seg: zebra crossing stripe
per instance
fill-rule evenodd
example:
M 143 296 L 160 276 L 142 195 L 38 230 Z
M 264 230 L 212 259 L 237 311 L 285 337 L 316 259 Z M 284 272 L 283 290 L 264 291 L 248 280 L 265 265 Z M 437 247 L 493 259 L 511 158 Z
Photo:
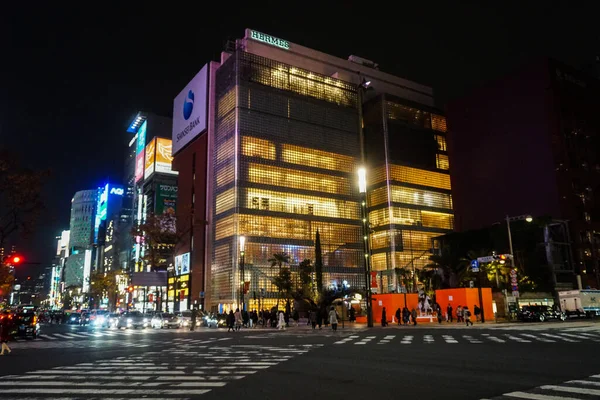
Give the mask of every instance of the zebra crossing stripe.
M 600 396 L 600 390 L 596 389 L 589 389 L 585 388 L 571 387 L 556 385 L 545 385 L 540 387 L 541 389 L 546 390 L 550 390 L 564 392 L 569 393 L 582 394 L 587 395 Z
M 579 380 L 578 380 L 572 380 L 565 383 L 574 384 L 578 384 L 596 386 L 600 386 L 600 381 Z
M 406 335 L 402 338 L 401 343 L 402 344 L 411 344 L 413 339 L 413 336 L 411 335 Z
M 505 334 L 505 335 L 508 339 L 513 340 L 517 342 L 526 343 L 531 343 L 531 341 L 526 339 L 525 339 L 515 336 L 509 334 Z
M 530 334 L 521 334 L 522 336 L 534 339 L 538 341 L 549 343 L 555 343 L 555 341 L 553 340 L 544 338 Z
M 43 334 L 38 336 L 41 338 L 43 338 L 49 340 L 55 340 L 57 339 L 53 337 L 48 335 Z
M 425 343 L 434 343 L 435 340 L 434 339 L 432 335 L 425 335 L 423 339 Z
M 522 399 L 535 400 L 581 400 L 574 398 L 568 398 L 561 396 L 556 396 L 540 394 L 522 392 L 516 391 L 518 392 L 514 392 L 503 394 L 505 396 Z
M 579 340 L 575 340 L 571 339 L 556 335 L 545 333 L 540 333 L 545 336 L 562 340 L 568 342 L 579 342 Z
M 449 335 L 442 335 L 442 337 L 445 341 L 446 343 L 450 343 L 455 344 L 459 342 L 451 336 Z
M 488 334 L 483 334 L 483 335 L 485 338 L 498 343 L 505 343 L 506 341 L 495 336 L 492 336 Z
M 53 335 L 55 336 L 66 339 L 73 339 L 73 337 L 67 336 L 62 334 L 56 333 Z

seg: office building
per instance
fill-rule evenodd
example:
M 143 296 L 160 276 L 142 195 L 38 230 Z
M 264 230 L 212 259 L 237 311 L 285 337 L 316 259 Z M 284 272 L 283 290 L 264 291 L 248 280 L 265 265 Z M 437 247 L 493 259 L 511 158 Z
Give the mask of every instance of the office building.
M 507 215 L 511 217 L 530 215 L 536 218 L 549 218 L 557 224 L 568 223 L 575 265 L 556 263 L 554 273 L 569 277 L 570 281 L 575 282 L 574 274 L 582 274 L 584 286 L 600 287 L 600 153 L 600 125 L 596 116 L 600 103 L 600 87 L 598 81 L 554 60 L 544 59 L 531 64 L 505 77 L 480 88 L 469 95 L 450 104 L 448 108 L 449 126 L 449 149 L 452 161 L 452 181 L 457 230 L 462 231 L 484 227 L 503 221 Z
M 64 277 L 65 287 L 78 287 L 82 288 L 84 285 L 84 275 L 88 277 L 91 271 L 91 252 L 94 241 L 94 229 L 97 199 L 98 194 L 97 190 L 84 190 L 76 192 L 71 202 L 71 207 L 69 243 L 69 256 L 66 263 L 64 271 Z M 90 264 L 86 265 L 89 257 Z
M 180 172 L 178 199 L 180 209 L 188 203 L 194 212 L 190 242 L 177 254 L 191 253 L 191 301 L 204 303 L 207 308 L 230 309 L 243 301 L 250 308 L 269 307 L 277 303 L 279 293 L 272 280 L 280 270 L 270 262 L 274 254 L 287 253 L 293 276 L 299 263 L 306 259 L 315 260 L 315 237 L 319 231 L 324 267 L 323 286 L 365 287 L 365 257 L 363 225 L 357 173 L 362 166 L 367 168 L 370 230 L 373 270 L 381 272 L 377 289 L 384 292 L 396 291 L 394 270 L 409 263 L 412 268 L 420 268 L 425 265 L 432 238 L 452 229 L 452 207 L 445 140 L 445 118 L 433 106 L 433 92 L 428 87 L 379 71 L 375 63 L 355 56 L 345 60 L 249 29 L 244 38 L 237 41 L 234 50 L 222 54 L 220 63 L 208 63 L 175 99 L 173 133 L 175 168 Z M 359 118 L 364 111 L 364 137 L 362 141 Z

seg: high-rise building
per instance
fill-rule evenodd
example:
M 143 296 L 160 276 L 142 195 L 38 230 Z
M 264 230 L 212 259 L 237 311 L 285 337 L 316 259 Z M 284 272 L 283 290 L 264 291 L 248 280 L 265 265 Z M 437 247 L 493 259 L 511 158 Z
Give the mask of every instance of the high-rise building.
M 118 229 L 122 220 L 122 207 L 125 190 L 121 185 L 116 185 L 111 183 L 107 183 L 102 187 L 98 188 L 98 196 L 96 208 L 94 229 L 95 259 L 94 267 L 96 271 L 103 272 L 120 269 L 121 264 L 119 258 L 120 252 L 118 248 L 120 234 L 130 236 L 130 232 L 122 232 Z
M 83 287 L 84 283 L 84 275 L 89 275 L 90 271 L 85 270 L 92 267 L 87 265 L 86 251 L 91 252 L 91 247 L 94 242 L 94 229 L 97 199 L 98 194 L 98 190 L 84 190 L 76 192 L 71 202 L 70 230 L 69 241 L 69 257 L 65 265 L 64 276 L 65 287 Z
M 600 125 L 596 113 L 600 106 L 600 85 L 598 80 L 554 60 L 545 59 L 531 64 L 507 76 L 478 89 L 471 94 L 450 104 L 448 108 L 449 126 L 449 150 L 451 155 L 453 191 L 458 230 L 463 231 L 485 227 L 512 217 L 531 215 L 534 219 L 546 217 L 554 221 L 554 225 L 568 224 L 575 265 L 564 262 L 553 264 L 553 275 L 559 275 L 559 281 L 575 282 L 574 274 L 582 274 L 584 286 L 600 287 L 600 150 Z
M 179 248 L 178 255 L 191 254 L 189 300 L 210 307 L 234 307 L 242 301 L 254 308 L 274 306 L 279 295 L 273 281 L 279 270 L 272 261 L 274 254 L 287 253 L 293 276 L 303 259 L 315 260 L 315 239 L 319 232 L 324 266 L 323 286 L 365 286 L 365 257 L 363 225 L 357 171 L 365 166 L 368 185 L 369 241 L 372 245 L 372 266 L 378 276 L 377 290 L 385 292 L 396 291 L 394 269 L 408 265 L 414 269 L 425 265 L 432 238 L 451 230 L 453 225 L 448 159 L 445 147 L 445 119 L 434 106 L 431 88 L 379 71 L 376 63 L 354 56 L 346 60 L 248 29 L 244 38 L 237 41 L 233 51 L 222 53 L 221 62 L 207 64 L 174 101 L 173 139 L 176 169 L 180 172 L 178 199 L 179 209 L 189 206 L 193 213 L 192 222 L 177 220 L 192 230 L 189 241 Z

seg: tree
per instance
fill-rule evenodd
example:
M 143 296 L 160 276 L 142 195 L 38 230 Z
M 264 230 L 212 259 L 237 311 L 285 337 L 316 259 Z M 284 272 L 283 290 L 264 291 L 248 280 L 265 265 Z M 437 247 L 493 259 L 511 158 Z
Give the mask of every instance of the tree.
M 177 231 L 176 226 L 176 216 L 170 213 L 160 214 L 149 213 L 146 217 L 145 221 L 132 229 L 131 234 L 135 239 L 142 238 L 143 245 L 145 250 L 143 261 L 148 265 L 155 269 L 161 267 L 165 267 L 174 253 L 176 245 L 181 241 L 185 232 Z
M 0 248 L 5 247 L 7 240 L 14 235 L 31 233 L 39 216 L 44 209 L 41 191 L 44 182 L 49 175 L 48 171 L 37 171 L 21 168 L 14 159 L 6 152 L 0 152 Z
M 105 273 L 97 272 L 92 273 L 90 277 L 90 298 L 93 298 L 97 307 L 99 302 L 104 298 L 108 298 L 108 303 L 109 309 L 114 309 L 116 296 L 118 292 L 118 287 L 117 276 L 123 274 L 123 271 L 112 270 Z M 94 306 L 92 303 L 90 307 Z
M 289 264 L 290 258 L 290 257 L 287 253 L 283 252 L 279 253 L 276 253 L 270 258 L 267 261 L 271 262 L 271 267 L 273 267 L 278 266 L 279 270 L 279 273 L 281 273 L 282 268 L 284 264 Z
M 320 293 L 323 289 L 323 266 L 321 245 L 320 236 L 318 228 L 316 232 L 315 243 L 315 264 L 314 264 L 316 279 L 316 285 L 317 293 Z
M 279 294 L 277 303 L 277 307 L 279 305 L 279 301 L 282 296 L 287 300 L 291 299 L 293 285 L 292 281 L 291 272 L 288 268 L 281 268 L 277 276 L 274 277 L 272 283 L 278 288 Z
M 313 283 L 312 274 L 313 270 L 312 261 L 309 259 L 305 259 L 298 266 L 299 270 L 299 274 L 300 286 L 296 291 L 298 299 L 307 299 L 312 300 L 313 296 Z

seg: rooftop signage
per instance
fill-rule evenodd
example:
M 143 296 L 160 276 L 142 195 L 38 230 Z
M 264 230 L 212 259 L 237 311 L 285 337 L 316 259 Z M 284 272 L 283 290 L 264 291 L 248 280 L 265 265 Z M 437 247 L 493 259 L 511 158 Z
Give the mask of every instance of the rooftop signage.
M 268 35 L 257 31 L 251 30 L 250 33 L 250 38 L 267 44 L 287 50 L 289 50 L 290 46 L 288 41 Z

